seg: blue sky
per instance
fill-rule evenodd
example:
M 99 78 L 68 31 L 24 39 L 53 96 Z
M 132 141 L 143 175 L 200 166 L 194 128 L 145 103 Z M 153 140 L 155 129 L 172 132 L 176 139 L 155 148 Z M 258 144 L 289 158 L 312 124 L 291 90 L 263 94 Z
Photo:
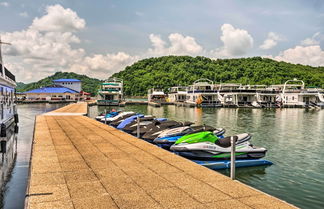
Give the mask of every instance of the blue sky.
M 267 0 L 158 0 L 127 1 L 123 0 L 116 1 L 64 0 L 53 1 L 47 0 L 0 0 L 0 10 L 2 18 L 0 26 L 3 41 L 10 41 L 13 45 L 4 47 L 6 64 L 17 74 L 18 79 L 27 82 L 36 80 L 59 70 L 79 72 L 103 79 L 140 59 L 153 56 L 161 56 L 170 54 L 195 56 L 202 55 L 217 59 L 222 58 L 262 56 L 294 63 L 299 63 L 317 66 L 324 66 L 323 38 L 324 30 L 324 1 L 318 0 L 287 0 L 283 1 Z

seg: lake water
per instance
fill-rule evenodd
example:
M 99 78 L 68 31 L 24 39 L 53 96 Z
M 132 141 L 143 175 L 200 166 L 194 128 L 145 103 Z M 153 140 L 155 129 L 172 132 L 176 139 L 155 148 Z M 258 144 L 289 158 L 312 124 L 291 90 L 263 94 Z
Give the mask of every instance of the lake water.
M 1 192 L 0 207 L 6 209 L 15 209 L 24 208 L 24 205 L 26 190 L 28 179 L 29 166 L 34 125 L 35 116 L 58 108 L 64 106 L 61 104 L 25 104 L 21 105 L 18 105 L 19 123 L 19 133 L 15 137 L 15 141 L 11 140 L 8 142 L 13 143 L 12 151 L 8 152 L 2 156 L 3 161 L 9 162 L 1 165 L 0 169 L 1 173 L 5 172 L 8 174 L 7 178 L 8 182 L 5 186 L 3 181 L 1 184 Z M 13 169 L 10 173 L 5 171 L 9 169 Z
M 246 132 L 253 134 L 251 141 L 254 145 L 264 147 L 268 149 L 265 159 L 272 161 L 274 165 L 266 167 L 242 168 L 237 169 L 237 179 L 242 182 L 295 205 L 302 208 L 324 208 L 324 114 L 324 110 L 317 110 L 297 109 L 293 108 L 285 109 L 215 108 L 192 108 L 171 106 L 154 107 L 143 105 L 131 105 L 118 109 L 123 109 L 167 118 L 180 121 L 191 121 L 197 124 L 204 124 L 216 127 L 222 127 L 226 129 L 226 135 L 231 135 Z M 94 117 L 99 112 L 104 111 L 104 107 L 99 107 L 99 109 L 95 106 L 90 108 L 90 116 Z M 220 172 L 229 176 L 229 170 L 225 170 Z

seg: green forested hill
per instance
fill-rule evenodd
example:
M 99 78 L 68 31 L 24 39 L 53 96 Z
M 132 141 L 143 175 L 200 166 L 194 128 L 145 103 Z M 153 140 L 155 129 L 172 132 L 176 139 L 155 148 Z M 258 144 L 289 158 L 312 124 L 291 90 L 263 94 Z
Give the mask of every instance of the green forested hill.
M 53 80 L 64 78 L 72 78 L 77 79 L 82 81 L 82 89 L 83 91 L 91 93 L 93 95 L 95 95 L 99 86 L 102 81 L 98 80 L 100 79 L 90 78 L 86 75 L 82 75 L 70 72 L 57 72 L 53 75 L 45 78 L 33 83 L 25 84 L 18 82 L 17 85 L 17 92 L 22 92 L 27 91 L 33 89 L 39 88 L 43 86 L 48 86 L 53 84 Z
M 229 59 L 224 59 L 214 60 L 204 57 L 176 56 L 164 56 L 166 57 L 150 58 L 141 60 L 119 72 L 111 76 L 124 79 L 124 91 L 126 95 L 146 95 L 148 89 L 154 87 L 164 88 L 166 90 L 170 87 L 180 85 L 190 85 L 196 80 L 202 78 L 208 78 L 216 83 L 223 82 L 221 83 L 230 82 L 246 84 L 281 84 L 290 79 L 296 78 L 304 80 L 306 86 L 313 86 L 324 87 L 324 67 L 313 67 L 309 66 L 292 64 L 284 62 L 278 62 L 271 59 L 256 57 L 251 58 Z M 102 81 L 87 76 L 69 72 L 58 72 L 53 75 L 40 80 L 37 82 L 26 84 L 17 82 L 17 91 L 22 92 L 41 87 L 51 85 L 53 80 L 63 78 L 73 78 L 81 80 L 83 90 L 95 95 L 99 86 Z
M 119 73 L 115 73 L 112 77 L 117 77 L 124 80 L 124 90 L 126 95 L 146 95 L 148 89 L 154 87 L 158 87 L 166 89 L 173 86 L 182 85 L 190 85 L 196 80 L 202 78 L 207 78 L 217 83 L 232 82 L 246 84 L 281 84 L 290 79 L 296 78 L 304 80 L 306 86 L 315 86 L 322 87 L 324 84 L 324 67 L 314 67 L 297 64 L 292 64 L 284 62 L 278 62 L 271 59 L 258 57 L 234 59 L 222 59 L 214 60 L 204 57 L 176 56 L 164 56 L 166 57 L 151 58 L 140 60 Z

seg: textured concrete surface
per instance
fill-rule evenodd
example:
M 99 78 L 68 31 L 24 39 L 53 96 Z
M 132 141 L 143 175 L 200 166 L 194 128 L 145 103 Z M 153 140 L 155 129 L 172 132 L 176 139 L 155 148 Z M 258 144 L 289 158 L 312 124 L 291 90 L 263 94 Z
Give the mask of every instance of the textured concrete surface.
M 58 113 L 69 114 L 84 114 L 84 116 L 87 112 L 87 103 L 85 102 L 80 102 L 71 104 L 68 105 L 53 111 L 52 111 L 47 114 L 52 114 L 54 115 Z
M 229 178 L 207 168 L 201 166 L 113 128 L 83 116 L 57 116 L 41 115 L 36 119 L 29 187 L 26 200 L 26 208 L 33 208 L 141 208 L 226 208 L 294 208 L 294 206 L 263 193 L 239 182 L 230 180 Z M 67 107 L 63 111 L 83 111 L 82 107 Z

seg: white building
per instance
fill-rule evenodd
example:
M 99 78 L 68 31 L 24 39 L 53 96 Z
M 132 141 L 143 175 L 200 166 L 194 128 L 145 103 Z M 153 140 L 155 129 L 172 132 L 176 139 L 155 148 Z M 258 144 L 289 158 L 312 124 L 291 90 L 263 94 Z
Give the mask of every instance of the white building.
M 54 80 L 54 85 L 57 85 L 65 87 L 76 91 L 79 92 L 81 91 L 81 81 L 77 79 L 57 79 L 59 80 Z
M 76 79 L 59 79 L 53 81 L 53 85 L 27 91 L 28 92 L 23 92 L 26 96 L 26 100 L 37 101 L 52 101 L 56 100 L 71 101 L 76 101 L 82 99 L 82 98 L 86 93 L 81 91 L 81 81 Z

